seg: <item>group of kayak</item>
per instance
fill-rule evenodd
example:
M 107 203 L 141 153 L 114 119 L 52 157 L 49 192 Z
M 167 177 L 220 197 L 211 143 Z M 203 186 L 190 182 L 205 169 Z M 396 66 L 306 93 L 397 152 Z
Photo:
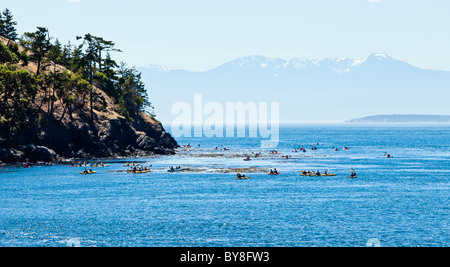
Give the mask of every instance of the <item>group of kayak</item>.
M 306 148 L 302 147 L 298 148 L 296 148 L 292 151 L 296 153 L 300 151 L 305 153 L 307 151 Z M 311 150 L 316 151 L 314 150 L 318 150 L 319 149 L 315 146 L 311 146 Z M 344 147 L 343 150 L 351 150 L 347 147 Z M 338 151 L 340 150 L 336 147 L 335 146 L 334 151 Z
M 90 167 L 90 169 L 88 170 L 86 169 L 82 172 L 79 173 L 83 175 L 87 175 L 96 174 L 97 172 L 98 171 L 93 171 L 91 167 L 98 168 L 108 167 L 110 165 L 106 165 L 102 162 L 98 164 L 99 163 L 92 164 L 94 165 L 84 163 L 72 164 L 71 167 Z
M 110 165 L 106 165 L 102 162 L 100 163 L 96 163 L 92 165 L 93 164 L 81 163 L 81 162 L 77 164 L 73 163 L 69 166 L 72 167 L 96 167 L 94 168 L 103 167 L 107 167 Z
M 321 171 L 315 171 L 317 172 L 311 171 L 307 171 L 303 170 L 305 171 L 300 171 L 300 172 L 302 176 L 317 177 L 333 177 L 337 176 L 337 174 L 333 174 L 328 172 L 329 171 L 325 171 L 322 173 L 319 172 Z M 273 171 L 271 168 L 269 175 L 280 175 L 281 173 L 275 168 Z M 237 175 L 237 179 L 240 180 L 244 179 L 248 179 L 250 178 L 246 176 L 238 173 Z M 350 178 L 357 178 L 358 176 L 355 171 L 352 170 L 351 173 Z

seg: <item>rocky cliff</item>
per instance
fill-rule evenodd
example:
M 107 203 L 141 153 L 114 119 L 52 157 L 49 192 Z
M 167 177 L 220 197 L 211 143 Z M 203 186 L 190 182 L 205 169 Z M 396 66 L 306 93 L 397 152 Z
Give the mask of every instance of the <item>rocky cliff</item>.
M 163 128 L 162 124 L 149 115 L 143 112 L 133 115 L 131 119 L 119 115 L 115 100 L 99 89 L 94 87 L 93 91 L 99 101 L 94 104 L 93 120 L 88 105 L 84 107 L 69 113 L 63 103 L 56 100 L 51 108 L 53 112 L 48 112 L 49 105 L 42 105 L 26 117 L 25 127 L 13 136 L 0 135 L 0 163 L 37 162 L 52 162 L 72 158 L 81 158 L 86 159 L 143 156 L 158 154 L 174 154 L 178 145 L 174 138 Z M 69 71 L 62 66 L 48 63 L 49 67 L 46 71 Z M 34 75 L 36 67 L 31 61 L 27 66 L 19 66 L 22 70 L 26 70 Z M 6 42 L 5 38 L 0 38 L 1 42 Z M 39 100 L 40 96 L 38 94 L 35 105 Z
M 178 145 L 171 135 L 165 131 L 161 124 L 146 114 L 142 113 L 135 117 L 133 124 L 119 116 L 112 117 L 96 112 L 98 119 L 94 123 L 80 118 L 71 120 L 61 121 L 49 118 L 37 128 L 31 129 L 18 135 L 12 141 L 0 136 L 0 162 L 5 163 L 30 162 L 51 162 L 71 158 L 81 158 L 86 159 L 120 157 L 143 156 L 158 154 L 174 154 L 174 150 Z

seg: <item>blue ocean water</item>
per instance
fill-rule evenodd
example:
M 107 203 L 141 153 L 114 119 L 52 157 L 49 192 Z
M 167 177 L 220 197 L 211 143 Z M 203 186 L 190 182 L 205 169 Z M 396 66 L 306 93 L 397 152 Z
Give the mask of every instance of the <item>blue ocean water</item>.
M 449 227 L 450 125 L 285 125 L 280 128 L 280 142 L 277 148 L 261 149 L 259 138 L 177 138 L 181 145 L 191 144 L 192 148 L 182 148 L 177 155 L 134 159 L 119 159 L 108 162 L 109 168 L 96 168 L 98 174 L 85 176 L 78 173 L 85 168 L 74 168 L 67 165 L 37 166 L 27 169 L 16 167 L 0 168 L 0 246 L 55 246 L 112 247 L 134 246 L 157 247 L 301 247 L 345 246 L 361 247 L 375 243 L 381 246 L 450 246 Z M 145 174 L 130 174 L 123 172 L 125 161 L 151 165 L 153 172 Z M 300 170 L 328 170 L 337 177 L 300 177 Z M 249 180 L 235 180 L 235 168 L 248 169 Z M 180 165 L 192 170 L 180 173 L 168 173 L 167 168 Z M 282 173 L 278 176 L 270 176 L 263 170 L 276 168 Z M 360 176 L 356 179 L 349 179 L 349 171 L 352 167 Z M 294 148 L 306 147 L 306 152 L 294 152 Z M 242 161 L 246 155 L 252 156 L 252 161 Z M 276 150 L 282 154 L 272 155 L 269 150 Z M 261 157 L 253 158 L 254 153 L 261 153 Z M 385 158 L 385 153 L 391 154 L 393 158 Z

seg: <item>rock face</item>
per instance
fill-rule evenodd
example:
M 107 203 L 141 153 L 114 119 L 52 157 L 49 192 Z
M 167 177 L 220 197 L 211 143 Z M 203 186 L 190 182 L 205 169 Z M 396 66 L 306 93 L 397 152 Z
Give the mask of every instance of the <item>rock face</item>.
M 170 134 L 165 131 L 161 124 L 145 113 L 141 113 L 135 116 L 133 123 L 118 115 L 112 118 L 96 112 L 97 118 L 94 122 L 77 119 L 60 121 L 50 118 L 38 128 L 31 129 L 17 136 L 12 140 L 0 139 L 0 163 L 35 162 L 50 162 L 70 158 L 102 158 L 136 156 L 144 156 L 158 154 L 173 154 L 178 144 Z
M 94 110 L 94 121 L 89 118 L 89 110 L 83 110 L 70 115 L 66 114 L 57 118 L 49 116 L 40 118 L 39 122 L 11 138 L 0 137 L 0 163 L 37 162 L 49 162 L 72 158 L 80 158 L 84 159 L 145 156 L 158 154 L 167 155 L 174 154 L 178 145 L 174 138 L 164 130 L 162 124 L 147 114 L 142 112 L 134 116 L 131 122 L 116 112 L 113 100 L 100 90 L 96 89 L 96 94 L 103 98 L 105 105 Z

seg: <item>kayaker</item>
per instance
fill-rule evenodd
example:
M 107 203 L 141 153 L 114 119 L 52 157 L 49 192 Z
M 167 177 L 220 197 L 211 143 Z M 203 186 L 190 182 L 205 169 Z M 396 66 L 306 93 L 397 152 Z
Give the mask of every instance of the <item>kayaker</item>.
M 86 168 L 83 173 L 88 174 L 88 172 Z
M 316 173 L 317 176 L 320 176 L 321 175 L 319 169 Z
M 278 172 L 276 168 L 274 170 L 274 174 L 278 174 Z

